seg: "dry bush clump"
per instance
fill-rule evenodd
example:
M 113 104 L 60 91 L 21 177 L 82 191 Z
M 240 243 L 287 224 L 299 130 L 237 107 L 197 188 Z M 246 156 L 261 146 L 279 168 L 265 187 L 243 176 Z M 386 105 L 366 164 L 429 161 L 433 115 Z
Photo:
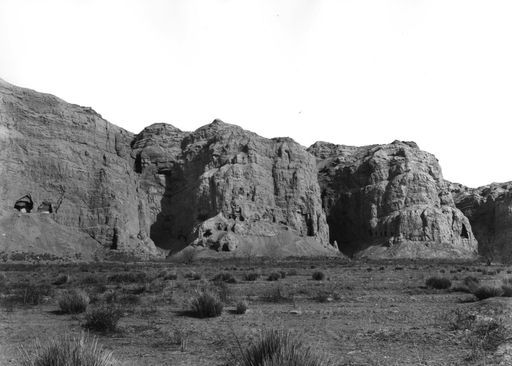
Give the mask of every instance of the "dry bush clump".
M 221 315 L 223 310 L 223 305 L 221 301 L 214 294 L 207 292 L 199 292 L 196 296 L 191 302 L 191 307 L 190 314 L 196 317 L 201 318 L 206 318 L 217 317 Z
M 60 338 L 49 340 L 46 344 L 36 340 L 33 350 L 29 351 L 22 348 L 21 366 L 114 366 L 119 365 L 118 361 L 113 357 L 112 352 L 104 350 L 98 343 L 96 338 L 91 338 L 83 334 L 78 337 L 73 337 L 66 335 Z
M 80 289 L 73 289 L 67 291 L 59 298 L 58 303 L 60 308 L 62 312 L 69 314 L 76 314 L 80 313 L 85 312 L 90 301 L 90 299 L 86 292 Z
M 297 337 L 286 331 L 272 330 L 268 330 L 263 333 L 258 341 L 254 343 L 245 349 L 241 345 L 237 338 L 239 353 L 237 358 L 239 366 L 324 366 L 332 364 L 326 358 L 315 353 L 312 348 L 306 345 Z
M 245 273 L 243 276 L 243 280 L 246 281 L 254 281 L 258 279 L 260 275 L 258 273 L 254 272 L 249 272 L 251 273 Z
M 502 288 L 500 287 L 493 286 L 489 285 L 482 285 L 477 288 L 472 292 L 476 297 L 478 300 L 482 300 L 493 297 L 498 297 L 502 296 L 503 292 Z
M 235 283 L 237 282 L 235 277 L 230 273 L 226 272 L 223 272 L 219 273 L 213 277 L 212 281 L 217 282 Z
M 238 301 L 236 304 L 235 310 L 235 314 L 245 314 L 248 308 L 248 304 L 247 302 L 242 300 L 243 301 Z
M 313 271 L 312 278 L 313 280 L 320 281 L 325 279 L 325 273 L 324 273 L 321 271 L 315 271 L 314 273 Z
M 280 273 L 276 272 L 272 272 L 272 274 L 271 272 L 267 278 L 268 281 L 276 281 L 280 279 L 281 277 Z
M 93 309 L 86 313 L 84 327 L 90 330 L 101 332 L 115 331 L 117 329 L 117 325 L 122 316 L 122 311 L 116 307 L 104 305 Z
M 44 283 L 37 283 L 30 281 L 26 282 L 22 282 L 11 285 L 10 295 L 8 299 L 11 304 L 34 305 L 38 305 L 42 303 L 49 297 L 53 295 L 53 290 L 50 284 Z
M 70 276 L 66 274 L 62 274 L 58 276 L 53 283 L 53 284 L 59 286 L 68 283 L 70 280 Z
M 425 283 L 428 288 L 441 289 L 447 289 L 451 287 L 451 280 L 445 277 L 440 277 L 435 276 L 428 278 Z

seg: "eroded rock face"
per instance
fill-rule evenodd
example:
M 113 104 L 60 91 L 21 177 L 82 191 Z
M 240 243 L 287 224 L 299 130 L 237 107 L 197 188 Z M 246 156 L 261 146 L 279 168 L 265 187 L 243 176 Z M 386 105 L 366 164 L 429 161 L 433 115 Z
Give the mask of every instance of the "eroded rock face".
M 147 195 L 139 188 L 138 176 L 133 170 L 134 162 L 130 155 L 130 142 L 133 138 L 132 134 L 107 122 L 91 109 L 67 103 L 53 96 L 14 86 L 0 80 L 0 197 L 0 242 L 4 248 L 20 245 L 44 248 L 52 252 L 59 252 L 59 246 L 44 239 L 47 235 L 44 231 L 66 232 L 66 236 L 53 241 L 78 240 L 77 249 L 85 242 L 92 243 L 99 249 L 116 249 L 140 255 L 156 254 L 157 250 L 149 236 L 150 222 L 146 220 Z M 51 215 L 44 219 L 44 230 L 41 234 L 24 236 L 28 243 L 16 243 L 21 234 L 13 230 L 12 221 L 22 213 L 14 210 L 15 200 L 26 194 L 31 194 L 36 207 L 44 201 L 51 202 L 53 210 L 52 214 L 33 212 L 29 215 Z M 25 222 L 43 222 L 35 217 Z
M 490 185 L 481 187 L 475 189 L 466 187 L 460 184 L 452 183 L 450 187 L 456 205 L 470 220 L 475 236 L 478 240 L 479 246 L 479 253 L 483 256 L 492 259 L 508 262 L 512 261 L 512 182 L 505 183 L 494 183 Z
M 455 207 L 449 188 L 443 179 L 440 166 L 434 156 L 419 149 L 415 143 L 395 141 L 391 144 L 356 147 L 317 142 L 307 150 L 316 156 L 323 203 L 330 229 L 330 239 L 337 242 L 341 250 L 346 254 L 353 255 L 357 253 L 377 257 L 470 257 L 476 255 L 477 243 L 474 237 L 468 219 Z
M 252 237 L 278 238 L 283 231 L 293 232 L 298 242 L 303 237 L 314 238 L 312 245 L 329 250 L 328 230 L 325 217 L 321 207 L 320 193 L 316 175 L 315 159 L 301 146 L 288 138 L 266 139 L 239 127 L 218 120 L 191 133 L 186 133 L 168 125 L 158 124 L 148 127 L 135 138 L 133 144 L 133 156 L 143 178 L 143 184 L 150 193 L 150 206 L 154 223 L 151 228 L 151 236 L 159 246 L 177 250 L 190 243 L 222 251 L 235 251 L 242 241 L 248 241 Z

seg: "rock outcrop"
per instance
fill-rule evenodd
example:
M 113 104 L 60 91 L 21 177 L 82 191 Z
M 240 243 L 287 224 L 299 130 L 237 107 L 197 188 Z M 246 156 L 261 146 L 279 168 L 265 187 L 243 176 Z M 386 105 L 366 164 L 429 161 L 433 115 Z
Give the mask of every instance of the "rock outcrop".
M 357 254 L 372 257 L 398 257 L 421 258 L 450 257 L 456 258 L 471 257 L 476 254 L 477 242 L 474 237 L 468 219 L 455 206 L 448 186 L 443 179 L 440 166 L 434 156 L 419 149 L 415 143 L 395 141 L 391 144 L 356 147 L 317 142 L 307 150 L 316 156 L 323 204 L 330 230 L 330 241 L 336 241 L 341 251 L 349 255 Z
M 317 180 L 315 159 L 301 146 L 288 138 L 265 139 L 240 127 L 216 121 L 191 133 L 185 133 L 169 125 L 157 124 L 148 127 L 135 137 L 132 146 L 137 171 L 141 174 L 143 185 L 150 196 L 149 203 L 152 221 L 151 236 L 157 245 L 175 251 L 191 243 L 197 247 L 206 247 L 219 251 L 259 254 L 270 251 L 283 251 L 290 255 L 332 253 L 328 238 L 328 230 L 320 199 L 320 192 Z
M 0 252 L 27 252 L 85 259 L 100 257 L 112 251 L 147 257 L 177 252 L 190 245 L 204 253 L 228 252 L 234 255 L 322 255 L 336 253 L 336 244 L 347 254 L 361 253 L 376 257 L 469 257 L 474 255 L 477 244 L 467 218 L 457 209 L 434 156 L 422 151 L 413 143 L 397 142 L 383 146 L 350 147 L 318 142 L 307 150 L 289 138 L 268 139 L 218 120 L 193 132 L 185 132 L 165 123 L 152 124 L 136 136 L 111 124 L 91 109 L 67 103 L 53 96 L 14 86 L 0 80 Z
M 469 188 L 460 184 L 452 183 L 450 187 L 456 206 L 468 217 L 479 244 L 479 253 L 483 256 L 488 258 L 506 262 L 512 261 L 512 182 L 505 183 L 494 183 L 490 185 L 477 188 Z
M 130 155 L 130 143 L 133 138 L 132 134 L 109 123 L 91 109 L 67 103 L 53 96 L 14 86 L 0 80 L 0 197 L 0 250 L 23 251 L 29 247 L 31 252 L 51 253 L 57 255 L 67 253 L 66 257 L 86 253 L 89 258 L 94 254 L 100 256 L 107 249 L 115 249 L 140 255 L 157 255 L 158 251 L 149 237 L 149 223 L 145 218 L 146 195 L 139 187 L 138 176 L 133 170 L 134 163 Z M 30 193 L 36 208 L 44 201 L 51 203 L 52 213 L 32 211 L 30 219 L 24 214 L 14 209 L 16 199 Z M 78 253 L 72 253 L 73 246 Z

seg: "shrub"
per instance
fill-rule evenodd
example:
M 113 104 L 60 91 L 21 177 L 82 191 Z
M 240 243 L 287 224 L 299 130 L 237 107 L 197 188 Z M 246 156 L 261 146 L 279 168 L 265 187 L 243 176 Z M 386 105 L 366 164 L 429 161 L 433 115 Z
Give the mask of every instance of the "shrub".
M 248 303 L 245 301 L 238 301 L 236 305 L 235 312 L 235 314 L 245 314 L 248 308 Z
M 177 280 L 178 278 L 178 274 L 174 272 L 166 272 L 166 273 L 163 277 L 164 280 Z
M 97 342 L 97 338 L 91 338 L 83 334 L 78 337 L 71 337 L 67 335 L 63 337 L 49 340 L 47 343 L 43 344 L 38 341 L 36 341 L 33 351 L 29 352 L 22 348 L 21 366 L 114 366 L 119 364 L 110 351 L 104 350 Z
M 284 271 L 279 271 L 279 273 L 282 279 L 283 277 L 283 279 L 286 278 L 286 272 Z
M 82 279 L 81 283 L 85 285 L 94 285 L 103 283 L 103 281 L 99 278 L 96 276 L 92 275 L 88 275 Z
M 199 273 L 195 272 L 189 272 L 184 275 L 184 277 L 193 280 L 200 280 L 202 277 L 203 276 Z
M 237 282 L 235 277 L 231 274 L 227 272 L 223 272 L 218 274 L 212 279 L 212 281 L 217 282 L 235 283 Z
M 498 297 L 502 295 L 502 289 L 498 287 L 483 285 L 484 286 L 480 286 L 473 291 L 473 293 L 477 298 L 478 300 L 482 300 L 493 297 Z
M 108 279 L 109 282 L 120 283 L 128 283 L 145 282 L 148 280 L 147 276 L 145 272 L 125 272 L 123 273 L 117 273 L 109 276 Z
M 110 331 L 114 331 L 117 329 L 117 325 L 122 315 L 121 310 L 115 307 L 107 306 L 101 306 L 90 311 L 86 313 L 84 327 L 90 330 L 102 332 Z
M 60 309 L 65 313 L 72 314 L 76 314 L 84 312 L 86 310 L 90 300 L 87 294 L 82 290 L 78 289 L 74 289 L 65 292 L 60 298 L 58 302 Z
M 290 276 L 296 276 L 297 274 L 297 270 L 293 269 L 292 269 L 288 271 L 287 275 Z
M 313 280 L 320 281 L 325 279 L 325 274 L 323 272 L 319 271 L 315 271 L 314 273 L 313 271 L 312 278 Z
M 243 275 L 243 279 L 246 281 L 254 281 L 258 279 L 259 278 L 259 274 L 255 272 L 250 272 L 252 273 L 246 273 Z
M 241 366 L 327 366 L 329 362 L 313 352 L 311 348 L 305 345 L 296 337 L 285 331 L 270 330 L 263 333 L 259 340 L 244 350 L 238 342 L 239 349 L 238 364 Z
M 447 278 L 434 276 L 435 277 L 431 277 L 426 280 L 426 285 L 428 288 L 441 289 L 447 289 L 451 287 L 451 280 Z
M 181 255 L 180 258 L 183 263 L 187 264 L 191 264 L 196 260 L 197 256 L 197 252 L 195 249 L 191 248 L 185 248 L 185 249 L 181 251 Z
M 201 292 L 203 293 L 198 293 L 196 297 L 192 300 L 191 305 L 191 314 L 199 318 L 206 318 L 217 317 L 221 315 L 223 310 L 223 305 L 221 301 L 219 301 L 217 297 L 207 292 Z
M 55 285 L 62 285 L 70 281 L 70 276 L 66 274 L 61 274 L 63 275 L 59 275 L 53 283 Z
M 505 297 L 512 297 L 512 286 L 508 285 L 502 285 L 502 292 L 503 292 L 502 296 Z
M 280 274 L 276 272 L 271 272 L 273 273 L 270 273 L 267 279 L 269 281 L 276 281 L 280 279 L 281 277 L 281 275 Z
M 508 337 L 508 333 L 503 321 L 500 319 L 490 319 L 482 321 L 476 323 L 468 340 L 470 345 L 473 350 L 481 350 L 494 352 L 498 347 L 506 341 Z

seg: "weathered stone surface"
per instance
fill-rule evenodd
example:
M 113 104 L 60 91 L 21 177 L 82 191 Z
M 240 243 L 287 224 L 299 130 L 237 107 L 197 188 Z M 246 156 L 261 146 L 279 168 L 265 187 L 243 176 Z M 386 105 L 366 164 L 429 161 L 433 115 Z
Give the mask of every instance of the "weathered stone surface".
M 310 245 L 318 251 L 332 251 L 328 244 L 328 230 L 321 206 L 319 186 L 317 182 L 315 159 L 301 146 L 288 138 L 266 139 L 239 127 L 217 120 L 191 133 L 185 133 L 169 125 L 159 124 L 150 126 L 137 135 L 132 145 L 134 158 L 140 170 L 144 185 L 150 193 L 150 206 L 154 223 L 151 228 L 151 236 L 157 245 L 176 251 L 191 243 L 196 246 L 206 247 L 219 251 L 236 251 L 241 241 L 251 241 L 251 237 L 267 237 L 277 241 L 283 231 L 293 231 L 296 242 L 305 237 L 314 238 Z
M 307 150 L 316 156 L 323 203 L 330 229 L 330 239 L 337 242 L 343 252 L 350 255 L 357 254 L 378 257 L 470 257 L 476 255 L 477 243 L 473 235 L 469 221 L 454 205 L 452 196 L 442 176 L 441 169 L 436 158 L 432 155 L 420 150 L 415 143 L 395 141 L 391 144 L 356 147 L 317 142 Z
M 490 185 L 477 188 L 469 188 L 460 184 L 452 183 L 450 187 L 456 206 L 469 218 L 476 238 L 479 244 L 479 253 L 484 256 L 490 259 L 495 259 L 508 262 L 512 261 L 512 182 L 505 183 L 494 183 Z
M 59 233 L 66 233 L 67 239 L 79 241 L 75 248 L 82 248 L 82 244 L 94 242 L 95 249 L 112 248 L 141 255 L 158 253 L 148 234 L 150 222 L 146 220 L 145 208 L 147 200 L 145 193 L 140 189 L 137 175 L 133 170 L 134 162 L 130 155 L 130 145 L 133 135 L 126 131 L 109 123 L 91 109 L 67 103 L 53 96 L 14 86 L 0 80 L 0 195 L 2 199 L 0 203 L 0 250 L 17 246 L 46 248 L 50 252 L 60 251 L 54 243 L 50 243 L 46 232 L 53 231 L 59 242 L 67 240 Z M 26 194 L 31 194 L 36 208 L 43 201 L 51 201 L 54 212 L 50 214 L 31 212 L 32 219 L 20 219 L 28 225 L 36 225 L 44 220 L 44 231 L 37 235 L 24 235 L 22 226 L 8 226 L 20 213 L 14 209 L 15 200 Z M 42 220 L 35 215 L 50 215 Z M 20 235 L 25 238 L 24 242 L 19 242 Z M 34 229 L 26 226 L 27 231 Z

